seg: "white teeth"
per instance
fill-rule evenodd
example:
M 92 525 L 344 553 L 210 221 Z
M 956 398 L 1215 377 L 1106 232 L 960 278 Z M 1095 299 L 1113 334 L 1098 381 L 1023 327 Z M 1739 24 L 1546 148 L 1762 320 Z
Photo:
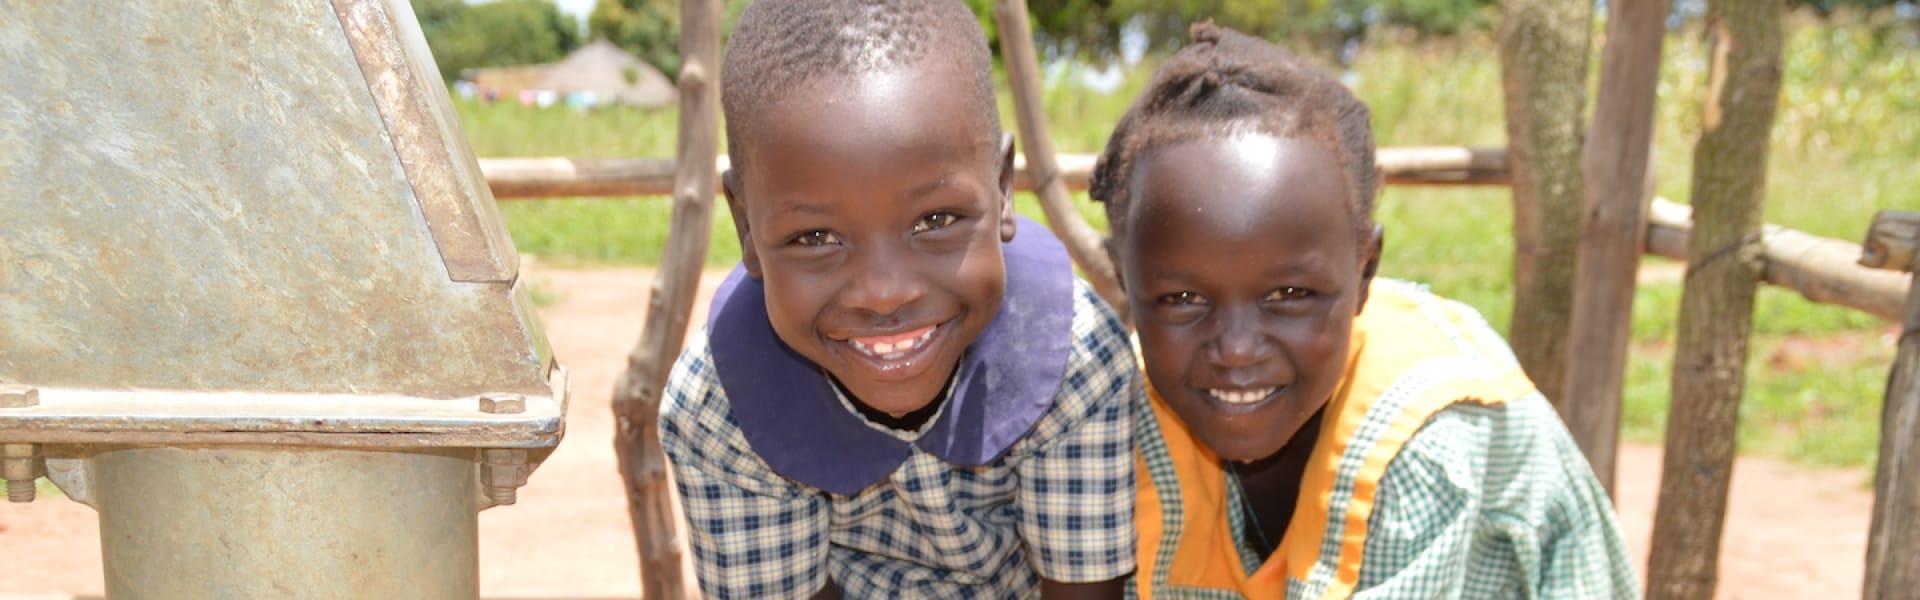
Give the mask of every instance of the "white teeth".
M 1209 389 L 1208 393 L 1217 400 L 1229 404 L 1249 404 L 1259 402 L 1273 393 L 1278 388 L 1272 387 L 1238 390 L 1220 389 Z
M 913 338 L 892 342 L 880 342 L 872 344 L 864 343 L 856 339 L 847 339 L 848 343 L 861 353 L 885 360 L 891 360 L 899 358 L 916 349 L 931 338 L 937 327 L 928 327 L 923 333 Z

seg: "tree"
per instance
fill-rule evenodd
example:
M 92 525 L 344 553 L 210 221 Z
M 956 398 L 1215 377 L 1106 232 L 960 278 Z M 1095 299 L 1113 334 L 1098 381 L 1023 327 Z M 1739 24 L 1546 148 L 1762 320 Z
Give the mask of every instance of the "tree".
M 678 3 L 674 0 L 598 0 L 588 18 L 589 35 L 605 39 L 627 50 L 665 73 L 678 73 L 680 62 L 677 46 L 680 30 Z
M 502 0 L 483 4 L 469 5 L 459 0 L 413 0 L 412 5 L 443 77 L 450 80 L 457 78 L 462 71 L 470 68 L 551 62 L 563 57 L 581 43 L 576 21 L 564 14 L 551 2 L 539 0 Z

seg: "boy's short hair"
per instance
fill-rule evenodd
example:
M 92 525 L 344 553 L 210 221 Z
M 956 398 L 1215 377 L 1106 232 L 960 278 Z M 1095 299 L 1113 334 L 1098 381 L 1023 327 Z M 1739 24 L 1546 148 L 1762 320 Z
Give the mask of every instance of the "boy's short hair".
M 1348 175 L 1348 209 L 1362 240 L 1369 239 L 1378 175 L 1368 109 L 1346 87 L 1324 71 L 1267 42 L 1209 23 L 1197 23 L 1190 29 L 1191 42 L 1156 71 L 1148 87 L 1119 121 L 1090 178 L 1090 197 L 1105 204 L 1113 237 L 1125 236 L 1131 174 L 1138 160 L 1151 150 L 1197 139 L 1253 133 L 1318 142 L 1335 156 Z
M 825 77 L 865 75 L 927 60 L 940 61 L 971 78 L 966 87 L 975 96 L 976 118 L 980 118 L 989 148 L 1001 132 L 992 79 L 992 57 L 977 19 L 960 0 L 758 0 L 743 11 L 729 39 L 722 67 L 722 99 L 731 164 L 737 170 L 746 159 L 742 141 L 751 137 L 754 115 L 760 114 L 768 104 L 787 94 L 803 93 L 802 84 Z

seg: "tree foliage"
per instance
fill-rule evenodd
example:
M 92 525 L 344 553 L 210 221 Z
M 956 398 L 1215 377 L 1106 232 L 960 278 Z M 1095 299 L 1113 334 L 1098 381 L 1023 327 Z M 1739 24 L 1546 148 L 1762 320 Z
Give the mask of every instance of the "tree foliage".
M 449 80 L 457 78 L 462 71 L 473 68 L 550 62 L 559 59 L 581 44 L 576 20 L 564 14 L 552 2 L 543 0 L 502 0 L 481 4 L 468 4 L 460 0 L 412 0 L 412 5 L 443 77 Z

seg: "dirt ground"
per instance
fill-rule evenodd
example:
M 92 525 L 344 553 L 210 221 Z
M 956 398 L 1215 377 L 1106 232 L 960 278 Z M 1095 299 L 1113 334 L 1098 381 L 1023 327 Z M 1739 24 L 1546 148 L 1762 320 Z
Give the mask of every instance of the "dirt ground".
M 534 267 L 527 274 L 557 302 L 541 310 L 557 356 L 571 369 L 573 391 L 566 440 L 519 494 L 519 505 L 483 511 L 480 516 L 482 593 L 491 598 L 635 597 L 639 594 L 637 558 L 612 449 L 608 394 L 639 331 L 652 272 L 638 269 L 563 270 Z M 1865 472 L 1812 470 L 1765 459 L 1742 457 L 1736 468 L 1732 502 L 1723 546 L 1719 598 L 1841 598 L 1858 597 L 1871 501 Z M 30 505 L 0 505 L 0 598 L 60 598 L 101 594 L 102 587 L 97 521 L 89 508 L 60 499 L 43 499 Z M 1623 525 L 1643 568 L 1660 468 L 1660 448 L 1627 444 L 1621 454 L 1619 502 Z M 703 322 L 705 299 L 719 275 L 708 273 L 695 323 Z

